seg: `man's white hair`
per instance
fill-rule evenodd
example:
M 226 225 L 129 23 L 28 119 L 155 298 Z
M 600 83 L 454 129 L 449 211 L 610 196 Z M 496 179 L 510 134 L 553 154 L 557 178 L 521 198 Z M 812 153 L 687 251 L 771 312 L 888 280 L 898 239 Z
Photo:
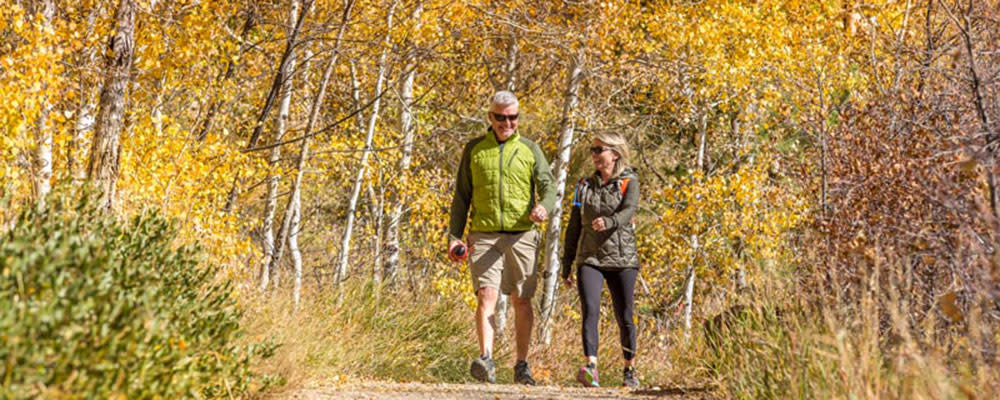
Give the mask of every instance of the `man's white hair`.
M 505 90 L 496 92 L 492 97 L 491 102 L 491 107 L 496 106 L 516 106 L 520 104 L 516 96 L 512 92 Z

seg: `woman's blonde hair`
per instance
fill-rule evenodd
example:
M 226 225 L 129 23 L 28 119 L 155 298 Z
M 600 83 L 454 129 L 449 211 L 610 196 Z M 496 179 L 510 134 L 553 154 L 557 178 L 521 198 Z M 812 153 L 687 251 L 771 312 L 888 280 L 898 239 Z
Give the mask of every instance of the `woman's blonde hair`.
M 630 167 L 630 149 L 628 144 L 624 137 L 620 134 L 615 132 L 603 132 L 595 135 L 594 139 L 603 143 L 616 153 L 619 157 L 616 161 L 613 173 L 613 177 L 620 176 L 626 169 Z

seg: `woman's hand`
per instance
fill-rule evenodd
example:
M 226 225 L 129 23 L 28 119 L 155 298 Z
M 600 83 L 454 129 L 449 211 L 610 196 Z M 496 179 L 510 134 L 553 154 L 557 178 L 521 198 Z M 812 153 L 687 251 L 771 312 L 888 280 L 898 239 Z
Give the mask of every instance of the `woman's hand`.
M 573 278 L 571 273 L 571 275 L 567 277 L 562 279 L 563 286 L 567 288 L 573 287 L 574 286 L 574 282 Z
M 592 222 L 592 228 L 596 231 L 600 232 L 606 230 L 607 228 L 604 217 L 596 217 Z

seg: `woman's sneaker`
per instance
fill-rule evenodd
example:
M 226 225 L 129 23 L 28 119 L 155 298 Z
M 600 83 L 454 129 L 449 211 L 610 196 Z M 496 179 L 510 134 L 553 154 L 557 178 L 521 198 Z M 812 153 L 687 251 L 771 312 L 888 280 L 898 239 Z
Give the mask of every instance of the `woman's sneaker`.
M 637 389 L 641 386 L 635 370 L 634 366 L 629 366 L 625 367 L 623 375 L 623 386 L 624 386 L 630 389 Z
M 496 381 L 495 366 L 493 360 L 489 357 L 484 355 L 474 360 L 470 367 L 470 374 L 476 379 L 483 382 L 495 383 Z
M 580 368 L 577 375 L 577 381 L 581 383 L 584 387 L 599 387 L 598 372 L 595 364 L 591 363 Z

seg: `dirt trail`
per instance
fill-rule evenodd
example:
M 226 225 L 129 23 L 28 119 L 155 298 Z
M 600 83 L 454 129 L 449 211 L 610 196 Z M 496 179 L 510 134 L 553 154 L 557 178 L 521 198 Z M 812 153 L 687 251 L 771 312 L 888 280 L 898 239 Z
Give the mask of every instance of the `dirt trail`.
M 590 388 L 547 386 L 528 387 L 519 385 L 444 384 L 366 382 L 364 383 L 301 389 L 278 397 L 287 400 L 317 400 L 340 399 L 359 400 L 363 399 L 418 400 L 498 399 L 537 400 L 547 399 L 562 400 L 625 399 L 633 400 L 648 399 L 711 399 L 710 391 L 704 388 L 660 388 L 656 387 L 633 391 L 617 388 Z

